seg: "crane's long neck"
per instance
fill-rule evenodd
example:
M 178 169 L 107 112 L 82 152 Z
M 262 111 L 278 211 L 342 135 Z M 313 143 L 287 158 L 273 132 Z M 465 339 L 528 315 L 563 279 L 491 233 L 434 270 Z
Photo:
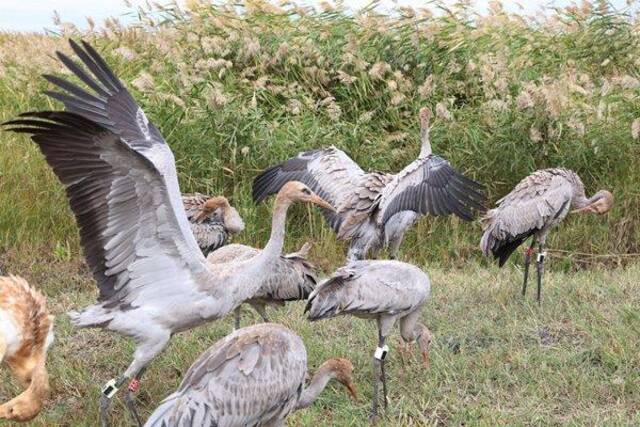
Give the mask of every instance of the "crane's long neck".
M 260 256 L 262 260 L 266 260 L 276 258 L 281 255 L 284 244 L 284 240 L 286 229 L 286 216 L 290 203 L 288 200 L 280 199 L 276 199 L 274 211 L 272 218 L 272 222 L 270 238 L 261 253 Z
M 300 398 L 296 407 L 296 410 L 305 408 L 311 406 L 319 396 L 325 388 L 330 380 L 335 377 L 334 370 L 325 362 L 318 370 L 312 379 L 308 387 L 303 390 Z
M 418 158 L 423 158 L 428 156 L 432 154 L 432 150 L 430 142 L 430 134 L 428 122 L 422 121 L 420 130 L 421 142 L 421 150 Z

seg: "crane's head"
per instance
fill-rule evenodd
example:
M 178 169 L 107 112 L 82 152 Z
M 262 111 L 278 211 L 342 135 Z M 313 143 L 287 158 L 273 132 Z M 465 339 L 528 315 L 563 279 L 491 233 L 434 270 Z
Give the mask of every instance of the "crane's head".
M 589 199 L 590 203 L 586 206 L 580 209 L 575 210 L 574 212 L 579 213 L 593 213 L 601 215 L 607 213 L 612 207 L 614 203 L 614 199 L 613 194 L 606 190 L 601 190 L 596 193 Z
M 328 372 L 330 376 L 334 378 L 342 384 L 347 390 L 353 399 L 357 401 L 357 390 L 352 380 L 353 364 L 348 359 L 342 358 L 334 358 L 328 360 L 319 368 L 318 373 L 320 374 L 324 371 Z
M 305 202 L 315 204 L 323 208 L 333 211 L 335 211 L 333 206 L 316 194 L 306 185 L 297 181 L 289 181 L 281 188 L 276 199 L 276 203 L 282 203 Z
M 244 228 L 244 223 L 241 217 L 235 208 L 231 206 L 227 199 L 222 196 L 217 196 L 209 199 L 203 204 L 198 214 L 194 218 L 198 223 L 208 218 L 219 217 L 224 224 L 226 229 L 231 233 L 234 234 L 241 232 Z

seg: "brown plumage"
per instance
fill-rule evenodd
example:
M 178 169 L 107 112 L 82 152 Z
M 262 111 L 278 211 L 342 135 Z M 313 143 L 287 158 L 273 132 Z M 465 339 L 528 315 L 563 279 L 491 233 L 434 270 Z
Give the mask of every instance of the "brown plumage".
M 2 276 L 0 280 L 0 362 L 5 363 L 19 382 L 25 389 L 20 395 L 0 406 L 0 419 L 7 419 L 15 421 L 27 421 L 33 418 L 40 412 L 49 392 L 48 377 L 45 364 L 47 350 L 53 339 L 53 317 L 47 311 L 45 297 L 27 284 L 26 280 L 16 276 Z
M 200 248 L 205 256 L 226 244 L 230 236 L 241 232 L 244 228 L 244 223 L 241 217 L 237 211 L 224 196 L 219 196 L 211 197 L 207 195 L 199 193 L 183 194 L 182 199 L 186 214 L 192 231 Z

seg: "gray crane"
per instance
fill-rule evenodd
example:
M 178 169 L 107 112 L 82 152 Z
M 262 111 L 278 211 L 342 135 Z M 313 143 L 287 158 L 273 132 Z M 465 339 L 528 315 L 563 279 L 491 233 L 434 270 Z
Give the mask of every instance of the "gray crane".
M 80 231 L 80 240 L 87 263 L 99 288 L 98 302 L 81 310 L 68 313 L 74 326 L 106 329 L 134 339 L 136 346 L 132 363 L 122 375 L 106 383 L 100 399 L 100 419 L 103 426 L 108 425 L 108 410 L 114 395 L 123 384 L 130 380 L 125 403 L 140 425 L 133 394 L 138 388 L 140 377 L 148 365 L 167 345 L 172 335 L 225 316 L 256 293 L 262 286 L 263 271 L 279 258 L 284 242 L 286 211 L 296 201 L 310 202 L 327 209 L 332 207 L 302 183 L 294 182 L 284 185 L 276 198 L 270 239 L 260 256 L 251 260 L 214 265 L 207 262 L 200 250 L 190 229 L 181 199 L 173 153 L 158 131 L 102 58 L 89 44 L 70 41 L 71 47 L 85 65 L 85 69 L 58 51 L 58 57 L 93 93 L 56 76 L 44 76 L 67 93 L 46 92 L 52 97 L 63 101 L 68 111 L 25 112 L 18 119 L 5 123 L 9 130 L 30 135 L 63 185 Z
M 311 406 L 331 379 L 335 379 L 345 386 L 351 395 L 356 398 L 356 389 L 352 382 L 352 365 L 349 360 L 340 358 L 330 359 L 322 364 L 306 388 L 307 358 L 306 349 L 300 337 L 280 324 L 264 323 L 240 329 L 218 341 L 197 359 L 187 372 L 177 391 L 166 398 L 152 414 L 144 427 L 233 427 L 284 426 L 286 417 L 294 411 Z
M 379 382 L 382 381 L 385 408 L 387 404 L 387 390 L 384 364 L 388 349 L 384 342 L 396 322 L 400 324 L 401 337 L 406 343 L 418 342 L 425 365 L 428 365 L 428 352 L 432 338 L 432 334 L 427 327 L 418 322 L 421 311 L 430 293 L 430 281 L 428 275 L 416 266 L 402 262 L 390 260 L 369 260 L 365 261 L 353 261 L 336 271 L 329 279 L 317 286 L 310 296 L 305 310 L 310 320 L 314 321 L 341 315 L 352 315 L 363 318 L 376 320 L 378 329 L 378 346 L 374 354 L 374 389 L 371 416 L 374 421 L 378 414 L 378 394 Z
M 499 267 L 503 266 L 512 253 L 528 238 L 532 237 L 530 246 L 524 253 L 524 275 L 522 295 L 526 294 L 530 265 L 535 245 L 539 245 L 536 262 L 537 282 L 537 301 L 540 302 L 543 271 L 546 254 L 544 248 L 549 231 L 561 222 L 570 212 L 603 214 L 609 211 L 613 204 L 613 196 L 608 190 L 600 190 L 590 198 L 586 197 L 583 183 L 575 172 L 561 168 L 552 168 L 537 171 L 521 180 L 511 192 L 496 202 L 497 207 L 488 211 L 483 221 L 483 234 L 480 245 L 485 255 L 493 254 L 494 258 L 499 259 Z
M 281 256 L 278 261 L 272 264 L 270 270 L 265 271 L 264 286 L 250 299 L 246 302 L 254 308 L 265 322 L 270 322 L 266 313 L 266 306 L 283 306 L 286 301 L 306 300 L 318 282 L 316 268 L 306 257 L 310 248 L 309 244 L 305 243 L 299 251 Z M 241 244 L 229 244 L 209 254 L 206 261 L 215 264 L 251 259 L 259 255 L 261 250 Z M 241 311 L 241 305 L 235 309 L 235 329 L 240 329 Z
M 197 242 L 205 257 L 210 253 L 226 244 L 230 236 L 244 231 L 244 223 L 241 217 L 237 211 L 224 196 L 211 197 L 200 193 L 193 193 L 191 194 L 183 194 L 182 199 L 189 223 Z
M 430 110 L 424 107 L 420 112 L 421 134 L 421 149 L 418 158 L 395 175 L 376 172 L 365 173 L 357 164 L 342 151 L 333 146 L 301 153 L 282 163 L 268 168 L 256 177 L 253 184 L 253 199 L 258 203 L 277 191 L 286 182 L 294 179 L 303 182 L 334 206 L 336 211 L 324 211 L 324 216 L 341 240 L 351 240 L 348 255 L 349 260 L 364 259 L 370 251 L 375 258 L 378 252 L 387 245 L 390 249 L 390 257 L 396 258 L 405 233 L 420 216 L 429 214 L 439 216 L 454 214 L 466 221 L 473 220 L 476 211 L 484 211 L 483 186 L 458 172 L 444 159 L 432 153 L 429 135 Z

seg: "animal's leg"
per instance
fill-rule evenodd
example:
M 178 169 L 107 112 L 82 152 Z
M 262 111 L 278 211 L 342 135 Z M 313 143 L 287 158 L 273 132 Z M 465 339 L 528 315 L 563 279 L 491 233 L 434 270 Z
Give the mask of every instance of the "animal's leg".
M 269 323 L 270 321 L 268 317 L 266 312 L 266 308 L 265 304 L 254 304 L 253 307 L 256 311 L 262 318 L 265 323 Z
M 540 242 L 536 265 L 537 273 L 537 301 L 539 305 L 541 298 L 541 293 L 542 279 L 544 268 L 544 262 L 546 257 L 546 253 L 544 250 L 544 244 Z
M 383 349 L 383 354 L 380 361 L 380 372 L 383 388 L 383 403 L 386 411 L 388 403 L 387 392 L 386 378 L 385 369 L 385 364 L 386 354 L 388 351 L 385 347 L 385 337 L 379 333 L 379 337 L 378 348 Z
M 394 260 L 398 258 L 399 250 L 404 238 L 404 231 L 400 231 L 389 243 L 389 249 L 390 259 Z
M 141 419 L 135 406 L 135 394 L 139 389 L 140 385 L 140 381 L 142 376 L 146 370 L 146 367 L 143 367 L 137 375 L 133 379 L 130 383 L 124 398 L 125 404 L 128 409 L 133 416 L 138 426 L 142 427 L 143 424 Z
M 234 311 L 234 331 L 240 329 L 241 319 L 241 306 L 238 306 Z
M 529 269 L 531 261 L 531 257 L 534 251 L 534 246 L 536 241 L 535 237 L 531 240 L 531 244 L 529 248 L 525 250 L 524 259 L 524 278 L 522 290 L 522 295 L 525 296 L 528 281 L 529 273 Z
M 145 341 L 139 344 L 134 354 L 134 359 L 123 375 L 106 383 L 102 390 L 100 401 L 100 420 L 103 427 L 109 426 L 108 415 L 108 411 L 113 398 L 118 391 L 128 380 L 133 379 L 131 386 L 133 385 L 139 389 L 139 382 L 134 382 L 143 369 L 167 346 L 170 338 L 170 332 L 163 330 L 152 331 L 146 330 L 147 337 Z M 137 413 L 135 410 L 135 402 L 131 401 L 127 405 L 135 419 Z
M 371 415 L 372 422 L 377 419 L 378 411 L 378 383 L 382 380 L 384 403 L 385 410 L 387 406 L 387 391 L 386 378 L 384 366 L 384 362 L 388 353 L 388 346 L 385 345 L 385 340 L 395 322 L 396 318 L 394 317 L 380 317 L 377 322 L 378 324 L 378 346 L 374 355 L 374 391 Z

